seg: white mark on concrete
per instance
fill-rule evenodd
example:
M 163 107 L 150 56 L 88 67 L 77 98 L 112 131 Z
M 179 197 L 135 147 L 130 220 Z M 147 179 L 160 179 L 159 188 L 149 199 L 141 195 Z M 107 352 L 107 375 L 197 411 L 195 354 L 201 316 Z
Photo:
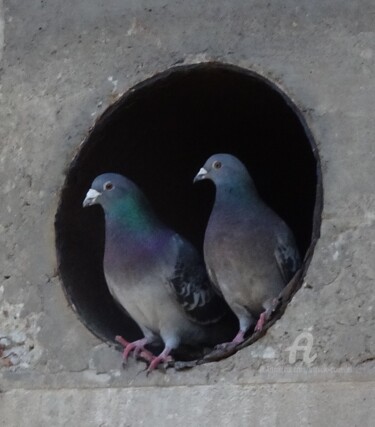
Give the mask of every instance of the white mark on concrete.
M 0 337 L 0 346 L 9 347 L 11 345 L 11 341 L 8 338 L 4 337 Z
M 365 49 L 360 52 L 360 56 L 364 59 L 368 60 L 372 59 L 373 55 L 373 50 L 371 48 L 367 48 Z
M 338 261 L 337 260 L 339 256 L 339 252 L 340 251 L 336 250 L 333 255 L 332 257 L 334 261 Z
M 25 317 L 21 317 L 21 313 L 24 307 L 24 303 L 16 304 L 10 304 L 5 299 L 2 303 L 2 310 L 0 310 L 0 336 L 5 347 L 3 354 L 3 358 L 7 358 L 11 364 L 9 370 L 16 370 L 19 368 L 28 368 L 32 364 L 37 362 L 42 355 L 43 351 L 36 339 L 36 337 L 40 330 L 38 323 L 41 313 L 32 313 Z
M 266 347 L 263 353 L 263 358 L 266 359 L 274 359 L 276 357 L 276 353 L 274 349 L 272 347 L 268 346 L 269 347 Z
M 94 371 L 88 370 L 84 372 L 84 376 L 87 380 L 92 381 L 95 383 L 105 384 L 109 382 L 111 378 L 112 377 L 108 374 L 98 374 Z
M 346 235 L 345 233 L 341 233 L 338 237 L 336 241 L 333 244 L 334 248 L 341 248 L 345 243 L 346 239 Z
M 270 346 L 264 347 L 263 345 L 259 345 L 255 347 L 254 347 L 252 351 L 251 352 L 251 357 L 255 358 L 266 359 L 275 359 L 276 357 L 276 353 L 275 349 Z
M 364 215 L 367 225 L 372 225 L 375 221 L 375 212 L 365 212 L 365 215 Z
M 127 36 L 129 36 L 136 35 L 139 31 L 142 28 L 138 25 L 136 17 L 132 21 L 131 25 L 128 31 L 127 32 Z
M 103 101 L 100 100 L 97 104 L 96 106 L 97 110 L 91 113 L 91 117 L 94 117 L 98 115 L 98 110 L 100 110 L 103 105 Z M 112 79 L 113 81 L 113 78 Z
M 4 194 L 6 194 L 15 189 L 16 187 L 16 183 L 13 181 L 7 181 L 4 186 L 3 191 Z
M 26 335 L 24 331 L 14 331 L 9 334 L 9 337 L 14 343 L 19 344 L 23 344 L 26 340 Z
M 112 83 L 113 87 L 112 92 L 115 92 L 117 89 L 118 80 L 114 80 L 113 76 L 109 76 L 108 79 L 109 82 Z
M 184 60 L 183 64 L 192 64 L 197 63 L 206 62 L 210 60 L 210 57 L 205 53 L 200 53 L 196 54 L 188 54 Z

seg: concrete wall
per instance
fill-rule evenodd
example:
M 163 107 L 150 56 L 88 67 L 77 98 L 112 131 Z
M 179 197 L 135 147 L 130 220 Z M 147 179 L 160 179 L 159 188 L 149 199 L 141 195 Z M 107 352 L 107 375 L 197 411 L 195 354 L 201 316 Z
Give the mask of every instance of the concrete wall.
M 154 2 L 111 0 L 22 1 L 10 0 L 0 5 L 0 139 L 1 143 L 0 264 L 0 426 L 69 425 L 125 426 L 146 425 L 206 425 L 371 426 L 374 418 L 375 352 L 374 328 L 375 150 L 374 103 L 375 99 L 374 2 L 367 0 L 360 3 L 339 0 L 323 1 L 175 1 Z M 278 84 L 300 107 L 317 142 L 323 167 L 324 199 L 322 233 L 304 283 L 281 318 L 262 339 L 225 360 L 184 371 L 155 372 L 146 378 L 143 364 L 132 360 L 125 371 L 120 367 L 120 354 L 94 337 L 77 318 L 66 302 L 56 271 L 53 235 L 53 222 L 65 170 L 96 117 L 118 96 L 136 83 L 179 62 L 187 64 L 211 60 L 227 62 L 257 71 Z M 294 358 L 290 348 L 302 332 L 312 346 Z

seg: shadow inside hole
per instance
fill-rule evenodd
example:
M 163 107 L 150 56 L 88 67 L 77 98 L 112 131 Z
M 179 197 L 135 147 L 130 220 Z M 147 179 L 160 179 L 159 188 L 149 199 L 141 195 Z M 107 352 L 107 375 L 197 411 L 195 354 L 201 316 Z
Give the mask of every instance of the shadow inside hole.
M 100 207 L 82 209 L 82 201 L 94 178 L 103 172 L 116 172 L 127 176 L 141 187 L 164 222 L 195 244 L 197 248 L 202 249 L 204 232 L 214 199 L 214 186 L 207 182 L 193 187 L 193 178 L 208 157 L 214 153 L 227 152 L 236 155 L 246 164 L 262 197 L 287 223 L 293 231 L 302 255 L 306 253 L 314 237 L 318 237 L 320 222 L 320 199 L 321 189 L 319 160 L 315 157 L 312 139 L 297 110 L 277 88 L 258 75 L 236 67 L 219 64 L 201 64 L 175 68 L 160 74 L 136 86 L 105 112 L 96 124 L 69 168 L 56 217 L 56 241 L 60 272 L 66 294 L 87 327 L 103 340 L 112 341 L 119 333 L 129 340 L 140 338 L 141 334 L 137 326 L 114 302 L 106 286 L 102 266 L 104 243 L 104 217 Z M 232 320 L 234 331 L 237 327 L 236 321 Z

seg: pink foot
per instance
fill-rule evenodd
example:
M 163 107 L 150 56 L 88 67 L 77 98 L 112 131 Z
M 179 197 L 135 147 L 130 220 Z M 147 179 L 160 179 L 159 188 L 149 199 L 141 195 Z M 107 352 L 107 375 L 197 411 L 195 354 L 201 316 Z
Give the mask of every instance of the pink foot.
M 266 312 L 262 312 L 260 315 L 259 319 L 255 327 L 255 332 L 258 332 L 262 330 L 264 326 L 267 319 Z
M 244 332 L 240 330 L 231 342 L 228 342 L 220 344 L 215 347 L 217 349 L 229 349 L 236 346 L 244 341 L 244 338 L 245 332 Z
M 173 360 L 171 356 L 169 354 L 171 350 L 172 349 L 170 349 L 166 347 L 160 355 L 156 357 L 154 357 L 149 366 L 147 370 L 147 374 L 148 374 L 159 366 L 160 363 L 163 363 L 168 362 Z
M 237 334 L 236 336 L 232 341 L 232 343 L 236 344 L 240 344 L 241 343 L 245 340 L 244 339 L 245 332 L 244 332 L 240 330 Z
M 148 362 L 152 362 L 155 357 L 152 353 L 145 349 L 144 347 L 148 342 L 146 338 L 141 339 L 130 343 L 120 336 L 116 336 L 115 339 L 118 342 L 124 347 L 123 355 L 123 359 L 125 363 L 126 363 L 131 352 L 134 351 L 134 355 L 135 357 L 139 356 Z

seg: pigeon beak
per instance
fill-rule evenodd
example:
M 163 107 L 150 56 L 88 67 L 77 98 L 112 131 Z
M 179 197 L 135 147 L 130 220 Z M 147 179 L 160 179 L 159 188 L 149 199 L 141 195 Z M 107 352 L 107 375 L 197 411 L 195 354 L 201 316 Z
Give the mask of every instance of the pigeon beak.
M 94 189 L 89 189 L 83 202 L 83 207 L 85 207 L 90 206 L 95 204 L 97 199 L 102 193 L 101 193 Z
M 208 172 L 205 168 L 201 168 L 198 173 L 195 177 L 193 181 L 193 183 L 195 183 L 202 180 L 206 178 Z

